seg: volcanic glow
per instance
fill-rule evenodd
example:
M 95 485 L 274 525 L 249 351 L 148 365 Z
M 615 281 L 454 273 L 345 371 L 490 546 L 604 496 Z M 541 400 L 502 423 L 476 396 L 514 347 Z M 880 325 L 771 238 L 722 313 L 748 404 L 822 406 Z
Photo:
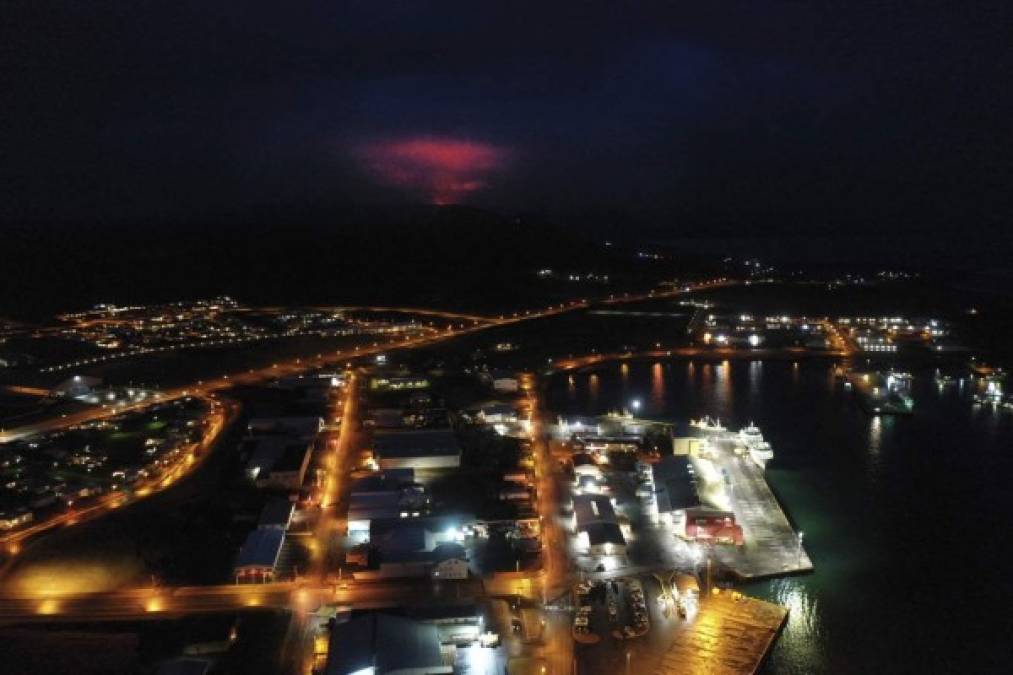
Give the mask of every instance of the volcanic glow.
M 357 153 L 373 174 L 384 183 L 423 195 L 436 205 L 460 203 L 471 194 L 488 186 L 488 177 L 504 166 L 508 155 L 507 151 L 494 145 L 473 141 L 443 138 L 418 137 L 407 139 L 384 141 L 366 145 Z

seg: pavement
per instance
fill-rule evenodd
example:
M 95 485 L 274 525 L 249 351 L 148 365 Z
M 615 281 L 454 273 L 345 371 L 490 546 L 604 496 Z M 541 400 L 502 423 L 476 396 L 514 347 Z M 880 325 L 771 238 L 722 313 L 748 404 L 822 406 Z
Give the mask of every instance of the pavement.
M 371 609 L 443 603 L 452 604 L 472 602 L 485 596 L 480 579 L 435 583 L 430 580 L 401 579 L 381 582 L 338 584 L 313 584 L 300 582 L 184 587 L 151 587 L 119 590 L 101 593 L 56 595 L 43 593 L 0 596 L 0 624 L 141 620 L 150 618 L 262 608 L 285 609 L 310 613 L 324 603 L 357 609 Z
M 711 434 L 711 444 L 714 449 L 715 465 L 726 470 L 730 477 L 732 487 L 726 492 L 737 523 L 742 526 L 745 544 L 740 548 L 732 546 L 715 546 L 712 550 L 713 558 L 732 571 L 744 581 L 795 573 L 811 572 L 814 566 L 766 479 L 762 468 L 747 456 L 736 456 L 733 451 L 735 443 L 730 440 L 722 440 L 727 434 Z M 698 478 L 708 475 L 708 471 L 697 471 Z M 694 460 L 698 466 L 710 460 Z
M 746 675 L 756 673 L 788 617 L 788 609 L 774 604 L 725 591 L 719 594 L 702 597 L 696 615 L 688 619 L 685 628 L 680 631 L 654 672 L 658 675 Z

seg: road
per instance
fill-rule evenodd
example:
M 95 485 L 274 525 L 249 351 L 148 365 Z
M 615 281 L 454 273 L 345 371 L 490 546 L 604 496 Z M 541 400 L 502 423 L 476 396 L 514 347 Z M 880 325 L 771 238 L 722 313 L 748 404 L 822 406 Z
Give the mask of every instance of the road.
M 546 413 L 542 405 L 537 380 L 527 382 L 531 408 L 531 435 L 536 462 L 536 477 L 538 488 L 538 507 L 542 525 L 543 551 L 543 568 L 539 580 L 543 604 L 554 600 L 569 591 L 573 581 L 568 553 L 567 534 L 560 525 L 558 510 L 560 502 L 557 486 L 556 475 L 558 468 L 549 450 Z M 568 613 L 549 613 L 542 610 L 539 615 L 542 627 L 537 655 L 544 659 L 549 673 L 556 675 L 567 675 L 572 671 L 573 655 L 573 642 L 570 625 L 571 619 Z
M 328 455 L 323 463 L 327 472 L 320 500 L 321 508 L 311 535 L 310 548 L 311 557 L 305 579 L 326 588 L 327 575 L 339 556 L 340 535 L 344 521 L 339 517 L 343 482 L 348 474 L 359 434 L 356 430 L 358 419 L 358 377 L 353 371 L 346 382 L 344 396 L 331 413 L 332 417 L 342 414 L 338 432 L 327 432 L 323 448 Z M 280 651 L 279 672 L 295 674 L 311 672 L 313 663 L 313 643 L 316 627 L 306 606 L 296 605 L 297 611 L 292 611 Z M 314 597 L 315 607 L 324 602 L 333 601 L 324 590 Z
M 152 587 L 121 590 L 104 593 L 68 595 L 0 595 L 0 624 L 35 622 L 77 622 L 137 620 L 202 613 L 215 613 L 257 608 L 289 609 L 295 612 L 309 613 L 324 603 L 358 609 L 421 605 L 435 602 L 464 603 L 482 598 L 484 594 L 480 580 L 435 583 L 428 579 L 408 579 L 379 582 L 348 582 L 345 589 L 341 585 L 292 582 L 262 584 L 185 587 Z

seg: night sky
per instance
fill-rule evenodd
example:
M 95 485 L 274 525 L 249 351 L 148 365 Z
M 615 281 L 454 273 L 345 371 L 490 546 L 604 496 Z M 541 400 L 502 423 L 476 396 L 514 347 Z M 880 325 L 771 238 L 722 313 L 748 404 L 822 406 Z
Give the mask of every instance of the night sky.
M 936 240 L 963 239 L 968 231 L 984 243 L 1006 244 L 1011 208 L 1013 109 L 1013 11 L 1003 2 L 592 2 L 568 3 L 526 2 L 192 2 L 19 0 L 5 3 L 2 36 L 3 123 L 0 127 L 0 223 L 207 219 L 268 205 L 311 204 L 342 208 L 350 204 L 397 203 L 468 204 L 505 212 L 536 213 L 573 227 L 624 224 L 660 235 L 899 231 Z

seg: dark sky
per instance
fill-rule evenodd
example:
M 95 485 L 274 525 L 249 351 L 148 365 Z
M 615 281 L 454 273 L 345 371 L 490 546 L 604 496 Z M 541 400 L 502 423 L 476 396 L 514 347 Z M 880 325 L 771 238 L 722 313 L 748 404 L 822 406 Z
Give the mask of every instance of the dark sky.
M 7 0 L 0 29 L 3 109 L 0 131 L 0 218 L 4 222 L 201 218 L 273 204 L 341 205 L 400 201 L 467 204 L 542 214 L 567 223 L 627 222 L 664 233 L 739 233 L 899 229 L 932 237 L 956 237 L 966 230 L 1001 234 L 1011 218 L 1012 15 L 1008 2 L 762 2 L 419 2 L 282 2 Z

